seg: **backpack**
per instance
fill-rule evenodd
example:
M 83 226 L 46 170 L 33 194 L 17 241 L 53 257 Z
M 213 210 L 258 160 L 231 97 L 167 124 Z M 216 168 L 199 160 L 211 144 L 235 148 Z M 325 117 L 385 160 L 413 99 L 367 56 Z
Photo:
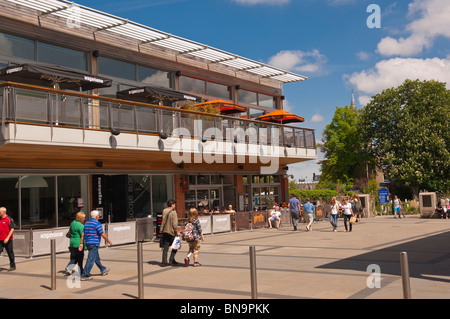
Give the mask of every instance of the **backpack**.
M 194 241 L 195 239 L 194 229 L 194 225 L 191 223 L 187 223 L 184 228 L 184 229 L 181 234 L 183 240 L 186 241 Z

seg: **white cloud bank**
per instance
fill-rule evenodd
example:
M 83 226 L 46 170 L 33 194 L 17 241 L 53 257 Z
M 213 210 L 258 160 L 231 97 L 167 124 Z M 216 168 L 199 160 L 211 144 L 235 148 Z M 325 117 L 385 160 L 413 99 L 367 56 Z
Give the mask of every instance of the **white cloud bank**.
M 409 33 L 409 37 L 403 37 L 396 39 L 388 36 L 382 39 L 379 43 L 377 48 L 377 52 L 384 56 L 400 56 L 409 57 L 418 54 L 431 47 L 437 37 L 442 36 L 450 39 L 450 0 L 415 0 L 409 4 L 408 17 L 414 17 L 418 16 L 419 18 L 415 19 L 405 27 L 405 31 Z
M 354 73 L 346 77 L 348 82 L 359 91 L 366 94 L 359 97 L 359 102 L 364 106 L 370 99 L 367 94 L 373 95 L 380 92 L 385 89 L 400 86 L 406 79 L 417 80 L 436 80 L 447 83 L 447 88 L 450 88 L 450 59 L 441 59 L 437 58 L 425 59 L 403 58 L 391 58 L 393 59 L 384 60 L 377 63 L 374 68 Z
M 281 51 L 274 56 L 270 58 L 268 64 L 272 65 L 279 68 L 288 70 L 296 72 L 308 73 L 321 74 L 325 73 L 324 67 L 328 60 L 325 55 L 321 54 L 318 50 L 314 50 L 306 52 L 299 50 L 285 50 Z

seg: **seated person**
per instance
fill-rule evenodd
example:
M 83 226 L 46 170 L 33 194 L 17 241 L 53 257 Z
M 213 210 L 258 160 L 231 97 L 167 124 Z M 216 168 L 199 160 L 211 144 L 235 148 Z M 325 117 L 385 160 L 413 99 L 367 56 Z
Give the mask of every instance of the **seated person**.
M 279 210 L 279 206 L 276 204 L 275 203 L 274 209 L 271 213 L 271 217 L 269 219 L 269 227 L 271 230 L 272 226 L 272 222 L 275 221 L 276 221 L 276 227 L 278 230 L 281 220 L 281 213 Z
M 213 212 L 211 213 L 216 214 L 220 214 L 221 213 L 220 210 L 219 206 L 216 206 Z
M 234 214 L 236 213 L 235 210 L 234 211 L 231 204 L 229 205 L 227 210 L 225 210 L 225 213 Z
M 446 220 L 447 218 L 448 220 L 447 213 L 444 209 L 440 201 L 439 201 L 436 208 L 436 212 L 441 215 L 442 220 L 443 219 L 445 215 Z
M 209 211 L 209 207 L 207 206 L 205 206 L 203 210 L 203 214 L 205 215 L 209 215 L 212 213 Z

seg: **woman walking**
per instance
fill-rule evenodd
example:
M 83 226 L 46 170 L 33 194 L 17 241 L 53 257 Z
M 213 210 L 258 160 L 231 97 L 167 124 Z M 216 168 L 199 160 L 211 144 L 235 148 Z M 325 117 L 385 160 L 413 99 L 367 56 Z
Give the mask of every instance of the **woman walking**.
M 190 257 L 193 255 L 194 262 L 192 266 L 197 267 L 202 265 L 198 261 L 198 257 L 201 244 L 200 239 L 203 243 L 204 238 L 200 222 L 198 218 L 198 210 L 192 207 L 189 211 L 188 222 L 187 227 L 190 222 L 192 225 L 192 234 L 193 240 L 187 240 L 189 246 L 189 250 L 187 255 L 184 260 L 186 268 L 189 266 Z
M 345 232 L 350 231 L 351 233 L 352 229 L 352 223 L 350 223 L 350 218 L 354 215 L 353 212 L 351 203 L 349 202 L 347 197 L 345 197 L 343 201 L 343 206 L 342 204 L 344 220 Z M 349 226 L 348 228 L 347 222 L 349 222 Z
M 71 223 L 69 231 L 70 233 L 70 244 L 69 248 L 70 254 L 70 260 L 66 268 L 66 274 L 71 275 L 75 266 L 78 265 L 79 269 L 79 274 L 81 275 L 83 268 L 84 251 L 86 246 L 84 244 L 84 248 L 80 251 L 79 249 L 81 241 L 81 237 L 83 233 L 85 220 L 85 214 L 82 212 L 78 212 L 76 215 L 75 220 Z
M 336 196 L 331 199 L 331 209 L 330 218 L 330 222 L 333 228 L 333 231 L 336 232 L 337 230 L 337 224 L 339 209 L 339 204 L 336 200 Z

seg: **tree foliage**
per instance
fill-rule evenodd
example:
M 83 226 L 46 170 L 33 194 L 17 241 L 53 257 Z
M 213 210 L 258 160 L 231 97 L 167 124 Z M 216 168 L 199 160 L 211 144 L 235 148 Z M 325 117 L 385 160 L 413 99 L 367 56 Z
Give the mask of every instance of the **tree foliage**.
M 342 184 L 348 184 L 348 182 L 358 178 L 364 163 L 368 160 L 367 154 L 360 152 L 363 148 L 358 131 L 357 125 L 359 116 L 350 106 L 336 107 L 331 123 L 327 125 L 323 133 L 322 143 L 320 147 L 325 159 L 321 161 L 322 171 L 321 182 L 324 180 Z
M 450 91 L 446 89 L 445 83 L 434 81 L 415 81 L 407 80 L 397 88 L 388 89 L 372 97 L 371 101 L 362 109 L 358 123 L 358 130 L 360 139 L 368 153 L 375 159 L 377 166 L 381 168 L 388 179 L 397 181 L 412 188 L 416 197 L 420 188 L 432 191 L 450 191 Z

